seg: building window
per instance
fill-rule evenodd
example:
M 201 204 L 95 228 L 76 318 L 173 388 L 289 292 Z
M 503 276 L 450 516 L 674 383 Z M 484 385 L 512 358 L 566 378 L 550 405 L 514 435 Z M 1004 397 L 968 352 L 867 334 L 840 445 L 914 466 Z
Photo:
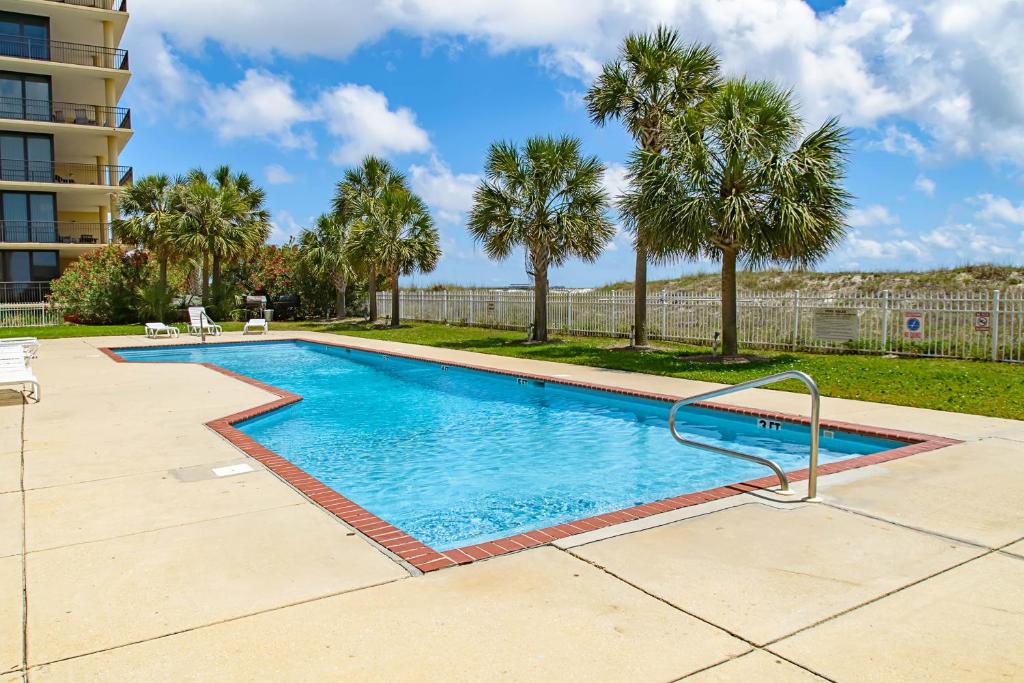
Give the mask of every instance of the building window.
M 6 192 L 0 194 L 0 241 L 9 242 L 28 242 L 53 243 L 62 241 L 71 242 L 72 236 L 62 236 L 58 234 L 56 222 L 56 196 L 51 193 L 39 193 Z
M 19 14 L 7 12 L 0 12 L 0 55 L 35 59 L 48 60 L 50 56 L 49 21 L 47 17 Z
M 53 159 L 53 145 L 52 136 L 40 135 L 26 135 L 10 133 L 0 133 L 0 180 L 8 181 L 55 182 Z
M 50 121 L 53 117 L 50 77 L 4 72 L 0 72 L 0 118 L 42 121 Z
M 0 281 L 9 282 L 47 282 L 59 277 L 59 259 L 57 251 L 4 251 L 0 252 Z

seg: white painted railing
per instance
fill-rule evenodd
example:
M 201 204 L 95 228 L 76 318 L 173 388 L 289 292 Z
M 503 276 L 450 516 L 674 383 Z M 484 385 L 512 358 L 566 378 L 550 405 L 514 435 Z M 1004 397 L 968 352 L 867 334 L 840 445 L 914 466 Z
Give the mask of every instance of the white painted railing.
M 24 304 L 0 304 L 0 328 L 45 326 L 61 324 L 62 320 L 60 312 L 46 303 L 28 303 Z
M 741 345 L 748 347 L 802 350 L 845 351 L 1024 362 L 1024 290 L 1017 288 L 1009 291 L 945 292 L 932 291 L 832 292 L 741 292 L 738 296 L 738 332 Z M 410 290 L 401 292 L 401 314 L 404 319 L 526 330 L 532 318 L 533 292 L 521 290 Z M 630 337 L 633 321 L 633 294 L 628 291 L 565 291 L 549 292 L 548 320 L 550 330 L 567 334 Z M 720 326 L 720 296 L 716 293 L 681 291 L 652 292 L 648 298 L 648 329 L 650 338 L 710 345 Z M 825 339 L 815 324 L 816 312 L 834 308 L 856 313 L 855 336 L 850 342 Z M 390 311 L 390 292 L 379 292 L 378 305 L 382 314 Z M 912 332 L 907 329 L 908 315 L 920 314 L 918 329 Z

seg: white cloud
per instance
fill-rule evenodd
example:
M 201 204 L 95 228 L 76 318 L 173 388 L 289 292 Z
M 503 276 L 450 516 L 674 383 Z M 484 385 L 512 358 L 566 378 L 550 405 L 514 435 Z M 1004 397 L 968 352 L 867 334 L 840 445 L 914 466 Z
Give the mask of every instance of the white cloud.
M 417 124 L 415 115 L 409 108 L 401 107 L 393 110 L 389 108 L 387 98 L 381 93 L 368 86 L 349 84 L 343 84 L 323 94 L 319 102 L 329 134 L 341 139 L 341 143 L 332 154 L 332 160 L 340 164 L 352 164 L 369 154 L 403 153 L 428 151 L 431 146 L 428 134 Z
M 434 154 L 426 166 L 413 164 L 410 168 L 409 175 L 411 187 L 436 213 L 440 219 L 453 223 L 460 222 L 463 216 L 472 206 L 474 191 L 481 178 L 477 175 L 469 173 L 453 173 L 449 167 Z
M 269 241 L 276 244 L 282 244 L 287 242 L 291 237 L 297 237 L 304 227 L 298 223 L 289 211 L 285 210 L 280 210 L 275 212 L 271 224 L 271 233 Z
M 936 183 L 929 178 L 923 175 L 918 175 L 914 182 L 914 189 L 921 192 L 930 197 L 934 196 L 936 188 Z
M 289 171 L 279 164 L 267 165 L 264 170 L 267 182 L 272 185 L 288 184 L 294 182 L 295 178 Z
M 894 264 L 902 264 L 907 257 L 921 258 L 925 252 L 918 244 L 905 239 L 888 240 L 869 237 L 860 231 L 854 230 L 848 234 L 842 247 L 837 251 L 837 255 L 845 260 L 850 258 L 865 259 L 878 262 L 888 262 Z
M 902 130 L 893 125 L 885 127 L 882 137 L 869 143 L 869 147 L 881 149 L 887 152 L 907 156 L 913 156 L 919 160 L 925 158 L 929 152 L 924 143 L 912 134 Z
M 287 3 L 244 0 L 176 0 L 135 0 L 132 36 L 148 49 L 153 36 L 164 35 L 179 48 L 194 51 L 211 39 L 234 51 L 269 59 L 274 55 L 340 58 L 394 30 L 440 42 L 464 39 L 484 41 L 492 51 L 536 49 L 541 64 L 589 83 L 602 62 L 613 56 L 627 31 L 649 29 L 659 21 L 680 27 L 688 40 L 710 41 L 720 49 L 728 73 L 774 78 L 795 88 L 811 121 L 836 113 L 848 124 L 884 129 L 888 142 L 916 155 L 925 149 L 944 155 L 973 155 L 1024 162 L 1024 87 L 1024 51 L 1019 50 L 1019 38 L 1024 32 L 1024 13 L 1018 0 L 989 0 L 973 7 L 958 0 L 850 0 L 834 10 L 817 16 L 803 0 L 595 0 L 586 3 L 533 0 L 505 3 L 488 0 L 408 0 L 388 2 L 293 0 Z M 901 121 L 910 122 L 919 133 L 908 138 Z
M 977 219 L 994 223 L 1006 223 L 1024 225 L 1024 202 L 1015 205 L 1008 198 L 985 193 L 975 197 L 970 201 L 981 205 L 980 210 L 974 215 Z
M 627 189 L 628 183 L 627 175 L 629 170 L 625 165 L 617 163 L 608 163 L 602 180 L 605 191 L 608 193 L 609 199 L 613 202 Z
M 887 207 L 877 204 L 873 204 L 865 207 L 851 210 L 847 217 L 847 224 L 852 227 L 866 227 L 889 226 L 896 225 L 899 221 L 899 217 L 892 213 Z
M 230 86 L 221 85 L 208 89 L 200 100 L 208 121 L 213 122 L 217 134 L 224 140 L 252 137 L 270 139 L 286 149 L 306 148 L 311 150 L 314 145 L 311 135 L 307 132 L 296 132 L 295 125 L 317 119 L 317 111 L 307 103 L 300 102 L 288 80 L 261 70 L 249 69 L 242 80 Z

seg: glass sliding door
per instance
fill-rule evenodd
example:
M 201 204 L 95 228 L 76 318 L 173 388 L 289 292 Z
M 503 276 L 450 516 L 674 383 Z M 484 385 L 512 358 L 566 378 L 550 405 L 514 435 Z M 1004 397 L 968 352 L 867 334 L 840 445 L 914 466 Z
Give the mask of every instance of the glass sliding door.
M 51 91 L 50 77 L 4 72 L 0 72 L 0 117 L 4 118 L 43 121 L 54 120 Z
M 47 17 L 20 14 L 9 12 L 0 12 L 0 55 L 33 59 L 46 60 L 50 59 L 49 21 Z
M 51 136 L 37 135 L 27 135 L 8 133 L 0 133 L 0 179 L 10 181 L 55 182 L 53 160 L 53 144 Z
M 2 213 L 2 240 L 6 242 L 23 242 L 54 243 L 62 241 L 72 242 L 73 236 L 68 235 L 66 240 L 62 240 L 58 232 L 56 220 L 56 198 L 54 194 L 44 193 L 32 193 L 6 192 L 0 198 L 0 209 Z

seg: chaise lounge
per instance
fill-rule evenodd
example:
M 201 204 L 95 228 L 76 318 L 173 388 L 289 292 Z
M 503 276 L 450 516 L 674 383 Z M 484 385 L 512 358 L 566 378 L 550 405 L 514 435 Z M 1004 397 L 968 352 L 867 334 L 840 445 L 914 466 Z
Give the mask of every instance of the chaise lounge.
M 37 403 L 41 397 L 40 384 L 28 365 L 30 355 L 23 346 L 11 344 L 0 345 L 0 386 L 19 386 L 23 389 L 26 384 L 31 385 L 33 389 L 32 393 Z

